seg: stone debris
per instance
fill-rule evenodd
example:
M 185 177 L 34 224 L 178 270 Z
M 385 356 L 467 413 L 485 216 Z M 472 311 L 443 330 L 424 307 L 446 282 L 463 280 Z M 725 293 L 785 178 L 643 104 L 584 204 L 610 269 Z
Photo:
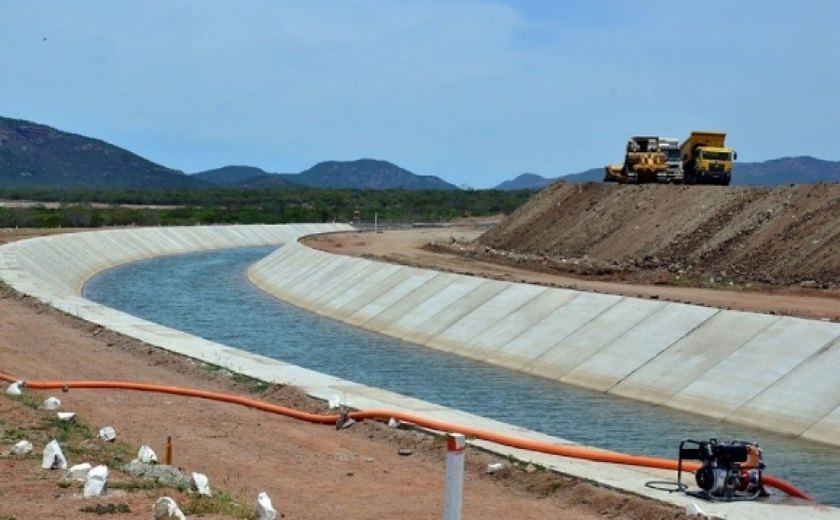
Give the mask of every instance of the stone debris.
M 99 497 L 104 495 L 106 491 L 108 474 L 108 468 L 104 465 L 99 465 L 89 470 L 87 474 L 84 485 L 83 493 L 85 497 Z
M 166 465 L 148 464 L 135 460 L 125 465 L 121 469 L 134 478 L 146 478 L 153 479 L 164 486 L 179 488 L 188 488 L 190 485 L 188 476 L 175 467 L 170 465 Z
M 499 472 L 506 468 L 504 462 L 494 463 L 488 464 L 484 472 L 491 475 Z
M 41 407 L 42 409 L 51 411 L 58 410 L 61 406 L 61 402 L 58 398 L 54 397 L 49 397 L 42 403 Z
M 43 469 L 67 469 L 67 462 L 57 440 L 51 440 L 45 447 L 43 451 L 42 466 Z
M 186 517 L 172 498 L 168 497 L 162 497 L 157 500 L 153 506 L 153 520 L 166 520 L 170 519 L 181 520 L 186 520 Z
M 153 449 L 147 445 L 142 445 L 138 453 L 137 459 L 142 463 L 149 464 L 153 464 L 158 462 L 157 456 Z
M 23 455 L 27 455 L 33 451 L 33 446 L 31 442 L 27 440 L 21 440 L 14 445 L 11 449 L 9 454 L 19 456 Z
M 195 491 L 200 495 L 207 496 L 212 496 L 212 492 L 209 485 L 209 480 L 207 476 L 203 474 L 199 473 L 193 472 L 190 479 L 190 488 Z
M 90 463 L 85 462 L 71 466 L 69 470 L 68 477 L 74 480 L 85 480 L 92 467 Z
M 690 516 L 694 516 L 706 518 L 707 516 L 705 512 L 695 503 L 691 501 L 686 507 L 686 514 Z
M 111 442 L 115 440 L 116 434 L 115 429 L 111 426 L 105 426 L 99 430 L 99 435 L 98 433 L 99 438 L 107 442 Z
M 270 498 L 266 492 L 260 492 L 257 499 L 258 520 L 274 520 L 277 516 L 277 512 L 273 506 Z
M 17 381 L 8 385 L 6 393 L 10 395 L 21 395 L 22 393 L 21 389 L 25 383 L 22 381 Z

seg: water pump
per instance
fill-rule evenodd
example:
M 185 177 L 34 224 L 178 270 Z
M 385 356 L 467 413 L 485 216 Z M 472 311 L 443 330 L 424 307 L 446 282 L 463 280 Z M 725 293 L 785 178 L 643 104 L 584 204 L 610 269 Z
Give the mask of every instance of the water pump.
M 714 439 L 707 441 L 696 441 L 688 439 L 680 442 L 677 480 L 678 488 L 687 489 L 682 482 L 682 470 L 683 460 L 700 460 L 701 466 L 695 473 L 695 480 L 701 491 L 685 491 L 690 495 L 709 500 L 725 501 L 752 500 L 760 496 L 768 496 L 762 484 L 762 471 L 765 467 L 763 462 L 761 449 L 757 443 L 735 440 L 727 444 Z

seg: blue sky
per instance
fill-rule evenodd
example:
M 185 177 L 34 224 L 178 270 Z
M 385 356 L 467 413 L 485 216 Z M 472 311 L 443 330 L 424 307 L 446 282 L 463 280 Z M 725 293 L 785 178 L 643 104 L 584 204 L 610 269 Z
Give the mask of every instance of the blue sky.
M 693 128 L 724 129 L 743 162 L 802 155 L 840 161 L 840 30 L 840 1 L 760 1 L 534 0 L 526 1 L 430 0 L 219 1 L 215 0 L 77 1 L 4 0 L 0 5 L 0 115 L 30 120 L 117 144 L 158 163 L 190 173 L 231 164 L 253 165 L 272 172 L 296 173 L 324 160 L 385 159 L 418 174 L 437 175 L 454 184 L 486 189 L 528 171 L 552 178 L 621 160 L 625 138 L 634 134 L 657 134 L 685 138 Z

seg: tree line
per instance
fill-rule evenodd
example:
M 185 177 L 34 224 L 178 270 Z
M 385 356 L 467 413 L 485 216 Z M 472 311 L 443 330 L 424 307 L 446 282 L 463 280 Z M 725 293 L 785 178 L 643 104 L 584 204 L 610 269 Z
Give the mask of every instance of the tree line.
M 531 190 L 504 191 L 496 190 L 362 190 L 349 189 L 281 188 L 250 189 L 246 188 L 156 189 L 63 190 L 39 188 L 0 188 L 0 201 L 38 201 L 25 205 L 0 207 L 0 227 L 76 227 L 229 224 L 324 222 L 350 222 L 357 211 L 363 221 L 374 221 L 374 216 L 383 223 L 439 222 L 465 216 L 485 216 L 510 213 L 525 202 L 535 192 Z

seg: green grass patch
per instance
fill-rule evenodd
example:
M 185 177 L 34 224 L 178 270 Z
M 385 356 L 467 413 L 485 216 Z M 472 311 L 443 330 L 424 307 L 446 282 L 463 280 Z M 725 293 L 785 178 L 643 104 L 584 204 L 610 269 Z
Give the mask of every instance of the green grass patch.
M 271 384 L 239 373 L 233 373 L 232 380 L 238 385 L 245 386 L 248 392 L 254 394 L 261 394 L 266 392 Z
M 130 513 L 130 509 L 128 505 L 124 503 L 116 504 L 112 503 L 106 504 L 98 504 L 85 506 L 80 508 L 80 512 L 91 513 L 98 515 Z

